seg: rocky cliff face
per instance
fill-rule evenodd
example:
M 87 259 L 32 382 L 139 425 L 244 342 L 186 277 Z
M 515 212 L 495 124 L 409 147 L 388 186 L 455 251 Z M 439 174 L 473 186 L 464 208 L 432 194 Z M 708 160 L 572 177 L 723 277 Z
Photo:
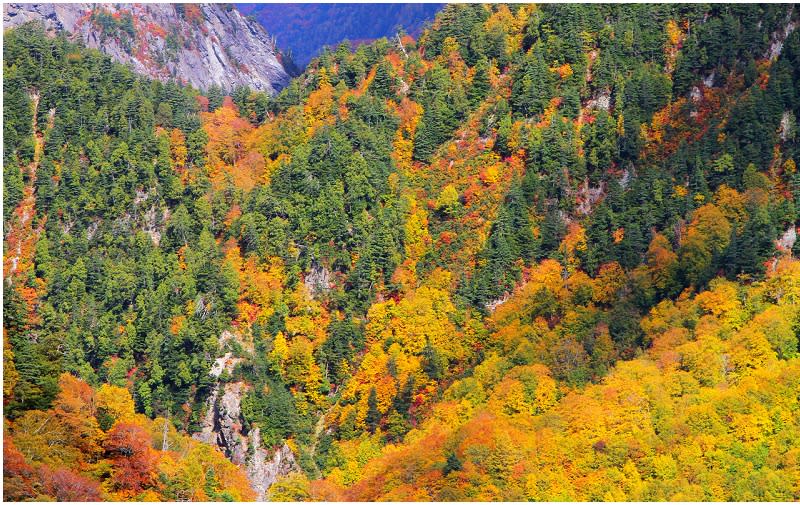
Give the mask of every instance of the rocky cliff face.
M 215 84 L 229 91 L 239 84 L 274 94 L 287 84 L 294 69 L 291 63 L 285 61 L 272 39 L 260 24 L 245 17 L 236 9 L 218 4 L 3 4 L 4 28 L 15 27 L 32 20 L 41 20 L 48 30 L 67 32 L 71 38 L 81 41 L 89 47 L 98 49 L 120 62 L 131 65 L 135 71 L 162 80 L 174 79 L 204 90 Z
M 275 451 L 261 446 L 260 430 L 256 427 L 245 434 L 242 427 L 243 421 L 241 414 L 241 401 L 249 386 L 243 382 L 231 382 L 223 384 L 219 382 L 206 402 L 208 408 L 201 432 L 195 434 L 194 438 L 209 444 L 218 446 L 234 464 L 244 467 L 252 487 L 257 494 L 260 501 L 264 500 L 270 486 L 280 477 L 300 469 L 290 448 L 285 444 Z M 216 378 L 220 377 L 223 372 L 231 373 L 240 359 L 228 352 L 214 362 L 210 374 Z M 230 332 L 224 332 L 220 339 L 222 347 L 229 340 L 235 338 Z

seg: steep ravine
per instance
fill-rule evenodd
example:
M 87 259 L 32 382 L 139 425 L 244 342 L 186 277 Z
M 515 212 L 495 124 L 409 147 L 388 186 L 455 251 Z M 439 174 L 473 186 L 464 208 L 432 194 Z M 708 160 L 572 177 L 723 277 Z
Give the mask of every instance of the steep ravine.
M 222 383 L 219 379 L 207 402 L 207 411 L 201 432 L 194 435 L 195 439 L 219 447 L 233 463 L 244 468 L 253 489 L 261 501 L 266 500 L 269 487 L 280 477 L 300 469 L 291 450 L 285 443 L 275 451 L 261 445 L 260 429 L 256 427 L 245 434 L 243 428 L 243 419 L 241 415 L 241 401 L 249 386 L 243 381 Z M 231 352 L 225 352 L 223 356 L 216 359 L 210 374 L 217 379 L 225 372 L 231 373 L 241 358 L 234 357 Z M 223 350 L 227 341 L 236 338 L 231 332 L 223 332 L 220 338 L 220 346 Z
M 33 110 L 31 127 L 34 141 L 34 154 L 33 159 L 27 168 L 28 181 L 23 190 L 23 197 L 8 219 L 4 232 L 5 247 L 3 262 L 4 281 L 9 285 L 13 284 L 17 279 L 22 280 L 34 266 L 33 253 L 36 244 L 45 226 L 45 220 L 40 220 L 36 224 L 36 178 L 43 151 L 44 141 L 44 133 L 37 121 L 40 98 L 38 90 L 32 89 L 29 93 Z M 54 111 L 51 109 L 46 129 L 52 128 L 52 124 Z M 36 293 L 28 290 L 29 293 Z

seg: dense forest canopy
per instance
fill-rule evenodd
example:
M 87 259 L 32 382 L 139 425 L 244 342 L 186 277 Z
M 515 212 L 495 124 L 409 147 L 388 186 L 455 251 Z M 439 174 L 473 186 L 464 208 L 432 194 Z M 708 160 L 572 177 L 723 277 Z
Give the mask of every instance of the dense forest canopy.
M 241 430 L 258 430 L 264 448 L 289 447 L 300 467 L 271 486 L 269 498 L 279 500 L 800 500 L 800 373 L 800 241 L 796 240 L 800 192 L 797 121 L 800 111 L 800 35 L 797 10 L 791 5 L 458 5 L 447 5 L 417 40 L 407 36 L 326 50 L 276 98 L 244 88 L 199 90 L 145 78 L 32 23 L 7 32 L 4 41 L 4 499 L 243 500 L 255 498 L 243 471 L 216 449 L 189 437 L 203 429 L 212 393 L 219 384 L 241 384 Z M 236 366 L 212 376 L 215 361 L 225 354 Z

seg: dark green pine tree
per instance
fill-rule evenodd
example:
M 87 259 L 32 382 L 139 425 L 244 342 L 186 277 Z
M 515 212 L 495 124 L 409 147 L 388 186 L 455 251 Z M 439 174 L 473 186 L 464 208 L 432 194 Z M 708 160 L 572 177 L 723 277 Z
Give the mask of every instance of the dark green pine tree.
M 328 337 L 319 350 L 319 360 L 328 370 L 329 376 L 332 382 L 339 384 L 348 377 L 343 374 L 342 367 L 343 363 L 352 359 L 356 351 L 360 349 L 363 345 L 363 337 L 349 316 L 348 317 L 342 321 L 335 320 L 330 323 L 328 327 Z
M 396 80 L 390 67 L 386 61 L 383 61 L 377 65 L 375 76 L 369 88 L 371 92 L 377 96 L 385 99 L 394 98 L 396 95 L 395 90 Z
M 389 224 L 382 213 L 379 218 L 380 222 L 376 231 L 369 245 L 369 255 L 376 268 L 382 272 L 384 278 L 384 282 L 388 283 L 392 275 L 397 264 L 396 246 L 392 232 L 389 228 Z
M 616 256 L 622 267 L 628 269 L 633 269 L 642 261 L 644 252 L 648 245 L 642 233 L 642 227 L 634 219 L 629 219 L 624 225 L 624 239 L 616 246 Z
M 577 88 L 570 86 L 563 91 L 562 102 L 560 106 L 561 114 L 568 118 L 576 118 L 580 112 L 581 103 L 580 100 L 580 96 Z
M 430 106 L 424 110 L 414 140 L 414 159 L 425 162 L 429 162 L 437 148 L 449 139 L 456 125 L 455 115 L 454 112 L 447 104 L 441 96 L 437 96 L 433 100 Z
M 398 412 L 406 416 L 413 402 L 413 396 L 415 388 L 415 380 L 414 375 L 410 374 L 409 375 L 402 389 L 398 392 L 393 401 L 393 408 Z
M 444 374 L 445 368 L 441 354 L 431 343 L 430 339 L 426 339 L 426 343 L 422 352 L 423 370 L 432 380 L 438 380 L 442 378 Z
M 529 57 L 514 80 L 510 101 L 513 111 L 523 117 L 533 117 L 543 112 L 555 92 L 553 74 L 540 54 L 535 54 Z
M 46 213 L 53 205 L 57 193 L 56 184 L 53 179 L 55 175 L 55 166 L 49 158 L 45 157 L 41 162 L 37 172 L 37 177 L 35 185 L 36 189 L 36 201 L 37 209 Z
M 539 256 L 541 258 L 550 256 L 557 251 L 566 231 L 565 225 L 558 209 L 553 206 L 547 212 L 541 227 L 541 246 Z
M 170 246 L 176 249 L 193 241 L 195 234 L 195 224 L 184 204 L 180 204 L 171 217 L 167 226 L 166 235 L 167 240 L 165 245 Z
M 584 263 L 585 267 L 590 274 L 596 273 L 600 265 L 613 259 L 612 244 L 611 234 L 614 228 L 614 219 L 613 214 L 607 205 L 603 201 L 594 211 L 589 222 L 586 233 L 588 249 Z
M 500 118 L 496 137 L 494 145 L 494 148 L 500 156 L 507 157 L 512 154 L 509 145 L 509 140 L 512 133 L 512 121 L 511 114 L 507 113 Z
M 449 452 L 446 460 L 445 465 L 442 471 L 444 476 L 446 476 L 455 471 L 461 470 L 463 466 L 462 462 L 455 452 Z
M 765 209 L 757 209 L 747 222 L 741 234 L 733 238 L 726 253 L 727 259 L 734 268 L 733 274 L 741 273 L 760 276 L 765 272 L 765 262 L 772 254 L 774 250 L 774 243 L 777 233 Z
M 535 257 L 538 252 L 538 244 L 533 235 L 529 214 L 529 210 L 525 200 L 521 185 L 515 184 L 511 189 L 506 199 L 505 206 L 508 210 L 510 218 L 510 228 L 513 232 L 514 252 L 515 256 L 521 258 L 526 262 Z
M 221 87 L 213 83 L 209 88 L 207 92 L 207 97 L 209 101 L 208 107 L 210 112 L 212 112 L 221 107 L 224 99 L 224 92 Z
M 518 257 L 519 251 L 514 239 L 514 232 L 511 226 L 511 220 L 507 208 L 502 208 L 498 219 L 492 228 L 486 252 L 487 263 L 476 277 L 476 300 L 484 304 L 488 299 L 497 297 L 512 287 L 517 278 L 518 273 L 513 267 L 514 260 Z
M 467 98 L 471 106 L 475 107 L 485 99 L 491 89 L 491 85 L 489 79 L 489 71 L 490 65 L 487 59 L 484 57 L 479 59 L 474 68 L 475 72 L 472 82 L 467 91 Z
M 698 194 L 703 195 L 707 198 L 711 195 L 706 177 L 706 170 L 701 158 L 697 156 L 693 165 L 689 183 L 689 187 L 692 196 Z
M 24 183 L 22 173 L 18 165 L 12 162 L 7 158 L 8 161 L 5 165 L 3 171 L 3 210 L 5 218 L 8 219 L 12 211 L 23 198 L 24 188 Z
M 376 388 L 372 387 L 369 394 L 368 401 L 368 408 L 365 421 L 370 432 L 374 434 L 381 420 L 381 415 L 378 409 L 378 405 Z
M 4 157 L 7 164 L 15 152 L 24 163 L 33 160 L 34 150 L 34 144 L 32 132 L 33 108 L 31 100 L 26 91 L 26 81 L 17 75 L 17 66 L 4 66 L 5 71 L 3 96 L 4 100 L 3 115 L 4 119 L 3 134 Z

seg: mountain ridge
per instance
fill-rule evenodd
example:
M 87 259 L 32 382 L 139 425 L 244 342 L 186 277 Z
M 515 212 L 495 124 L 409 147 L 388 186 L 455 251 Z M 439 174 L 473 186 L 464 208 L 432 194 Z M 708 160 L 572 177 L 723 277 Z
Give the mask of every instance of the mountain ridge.
M 129 64 L 138 73 L 164 81 L 172 79 L 206 91 L 213 84 L 229 91 L 238 86 L 245 86 L 274 95 L 287 84 L 296 70 L 291 62 L 286 60 L 276 46 L 274 40 L 261 25 L 243 16 L 238 10 L 217 4 L 21 4 L 8 3 L 3 6 L 4 28 L 15 27 L 32 20 L 42 21 L 48 30 L 69 32 L 71 38 L 81 40 L 87 47 L 99 49 L 119 62 Z
M 312 59 L 327 45 L 333 47 L 346 40 L 355 46 L 364 43 L 368 43 L 382 37 L 394 38 L 396 28 L 402 28 L 414 37 L 418 36 L 426 22 L 432 21 L 435 14 L 444 4 L 270 4 L 237 3 L 237 7 L 244 14 L 252 16 L 260 22 L 269 32 L 273 34 L 284 49 L 291 50 L 293 59 L 304 66 Z

